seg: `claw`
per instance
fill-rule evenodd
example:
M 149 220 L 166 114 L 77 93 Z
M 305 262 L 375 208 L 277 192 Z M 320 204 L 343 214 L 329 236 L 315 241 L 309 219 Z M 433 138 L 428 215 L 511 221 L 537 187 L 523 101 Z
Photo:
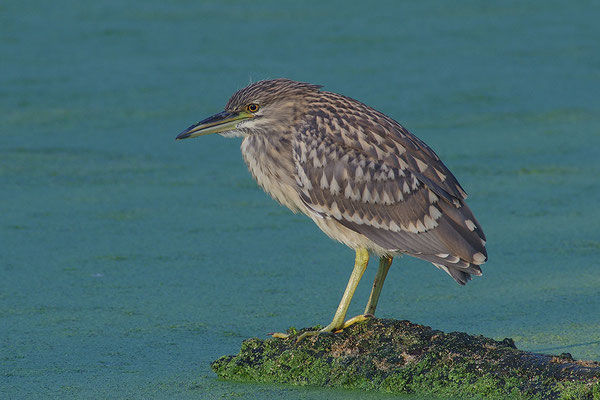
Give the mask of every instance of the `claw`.
M 374 315 L 370 314 L 362 314 L 351 318 L 345 322 L 341 330 L 340 331 L 356 323 L 361 322 L 374 317 Z

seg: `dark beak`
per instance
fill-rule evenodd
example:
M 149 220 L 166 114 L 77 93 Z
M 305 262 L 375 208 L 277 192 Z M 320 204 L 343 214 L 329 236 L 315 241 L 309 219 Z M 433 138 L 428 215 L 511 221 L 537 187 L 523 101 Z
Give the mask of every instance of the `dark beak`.
M 244 111 L 236 112 L 223 111 L 199 122 L 191 126 L 179 134 L 175 139 L 178 140 L 227 131 L 236 129 L 238 123 L 244 120 L 249 119 L 254 117 L 253 114 Z

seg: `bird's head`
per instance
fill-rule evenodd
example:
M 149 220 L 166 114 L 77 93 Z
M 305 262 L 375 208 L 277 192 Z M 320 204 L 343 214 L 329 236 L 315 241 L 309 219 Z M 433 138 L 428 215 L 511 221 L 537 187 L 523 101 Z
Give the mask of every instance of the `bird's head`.
M 177 136 L 178 140 L 216 133 L 227 137 L 248 135 L 273 130 L 282 130 L 295 123 L 295 119 L 303 115 L 303 110 L 314 94 L 318 93 L 320 86 L 284 79 L 275 79 L 256 82 L 234 93 L 226 105 L 225 110 L 201 121 L 189 127 Z

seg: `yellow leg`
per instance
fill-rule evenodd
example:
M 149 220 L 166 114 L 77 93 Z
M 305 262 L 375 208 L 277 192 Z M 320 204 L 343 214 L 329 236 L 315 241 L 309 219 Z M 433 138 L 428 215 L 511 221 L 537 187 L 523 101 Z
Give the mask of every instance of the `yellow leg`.
M 378 301 L 383 285 L 385 279 L 392 263 L 393 258 L 388 256 L 384 256 L 380 258 L 379 267 L 375 277 L 371 293 L 365 310 L 365 314 L 370 315 L 374 315 L 377 305 Z
M 343 329 L 345 326 L 344 321 L 348 308 L 357 286 L 368 265 L 369 258 L 369 254 L 367 250 L 363 248 L 356 249 L 355 265 L 342 298 L 331 323 L 319 331 L 312 331 L 304 333 L 298 337 L 298 342 L 307 336 L 316 335 L 321 332 L 334 332 Z

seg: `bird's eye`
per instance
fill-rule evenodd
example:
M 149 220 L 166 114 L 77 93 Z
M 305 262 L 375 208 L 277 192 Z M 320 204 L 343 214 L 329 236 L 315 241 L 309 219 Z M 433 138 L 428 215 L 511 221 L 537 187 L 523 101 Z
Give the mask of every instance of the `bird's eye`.
M 246 110 L 252 113 L 256 113 L 259 110 L 260 106 L 258 104 L 252 103 L 248 105 L 247 105 L 246 109 L 248 109 Z

